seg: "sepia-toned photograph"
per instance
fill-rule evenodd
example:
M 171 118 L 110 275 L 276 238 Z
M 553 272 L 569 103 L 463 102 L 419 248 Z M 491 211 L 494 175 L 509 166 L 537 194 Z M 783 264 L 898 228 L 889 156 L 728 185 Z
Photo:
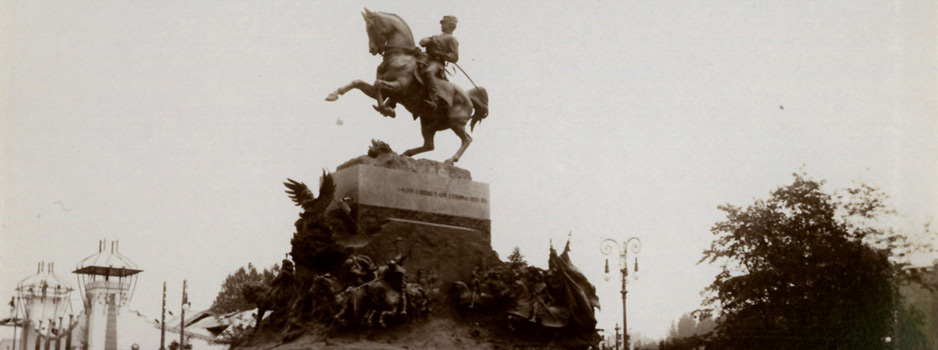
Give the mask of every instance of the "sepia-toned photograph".
M 938 349 L 938 3 L 925 1 L 488 1 L 0 1 L 0 302 L 0 350 L 457 350 Z

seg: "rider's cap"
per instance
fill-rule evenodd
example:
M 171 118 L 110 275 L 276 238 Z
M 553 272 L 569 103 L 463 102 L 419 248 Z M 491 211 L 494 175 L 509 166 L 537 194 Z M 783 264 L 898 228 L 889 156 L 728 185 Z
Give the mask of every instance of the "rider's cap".
M 457 23 L 458 22 L 456 17 L 447 15 L 448 16 L 444 16 L 442 20 L 440 22 L 441 24 L 447 22 Z

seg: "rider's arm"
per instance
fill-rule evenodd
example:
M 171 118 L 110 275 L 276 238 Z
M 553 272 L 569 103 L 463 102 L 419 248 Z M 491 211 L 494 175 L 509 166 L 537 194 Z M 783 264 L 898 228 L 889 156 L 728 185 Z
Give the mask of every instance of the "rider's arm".
M 420 40 L 419 45 L 422 47 L 427 47 L 431 42 L 432 41 L 432 37 L 427 37 Z
M 458 54 L 458 45 L 459 47 L 458 41 L 456 41 L 453 37 L 449 42 L 450 50 L 446 53 L 446 57 L 447 61 L 455 63 L 456 62 L 458 62 L 459 55 Z

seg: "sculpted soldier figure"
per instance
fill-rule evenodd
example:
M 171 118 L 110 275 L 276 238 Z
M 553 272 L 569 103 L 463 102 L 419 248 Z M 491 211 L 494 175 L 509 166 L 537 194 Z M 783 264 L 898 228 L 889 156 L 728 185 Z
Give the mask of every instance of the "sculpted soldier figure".
M 454 63 L 458 61 L 458 42 L 452 34 L 457 26 L 457 18 L 453 16 L 444 16 L 441 22 L 441 29 L 443 33 L 422 39 L 419 43 L 421 46 L 426 48 L 427 54 L 426 66 L 422 69 L 422 77 L 427 88 L 429 99 L 427 103 L 434 109 L 443 104 L 449 107 L 439 87 L 440 81 L 445 79 L 445 73 L 443 69 L 448 61 Z
M 271 282 L 272 289 L 271 294 L 280 302 L 287 300 L 296 292 L 294 263 L 290 259 L 286 258 L 282 260 L 282 261 L 279 273 Z
M 407 279 L 406 270 L 403 266 L 404 260 L 409 256 L 400 254 L 399 255 L 391 259 L 386 266 L 379 268 L 379 273 L 389 284 L 393 288 L 400 293 L 399 308 L 401 314 L 406 315 L 407 313 L 407 296 L 406 291 Z
M 374 279 L 376 269 L 370 257 L 364 255 L 354 254 L 347 259 L 343 264 L 345 274 L 346 284 L 353 286 L 357 286 L 370 281 Z

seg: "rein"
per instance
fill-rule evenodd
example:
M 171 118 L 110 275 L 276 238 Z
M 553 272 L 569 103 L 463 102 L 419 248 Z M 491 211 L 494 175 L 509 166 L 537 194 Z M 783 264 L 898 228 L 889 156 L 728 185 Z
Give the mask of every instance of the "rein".
M 416 47 L 407 48 L 409 47 L 389 46 L 385 46 L 384 51 L 383 49 L 382 55 L 401 53 L 410 55 L 414 55 L 418 54 L 421 50 Z
M 479 89 L 472 79 L 456 62 L 452 62 L 468 79 L 476 89 Z

